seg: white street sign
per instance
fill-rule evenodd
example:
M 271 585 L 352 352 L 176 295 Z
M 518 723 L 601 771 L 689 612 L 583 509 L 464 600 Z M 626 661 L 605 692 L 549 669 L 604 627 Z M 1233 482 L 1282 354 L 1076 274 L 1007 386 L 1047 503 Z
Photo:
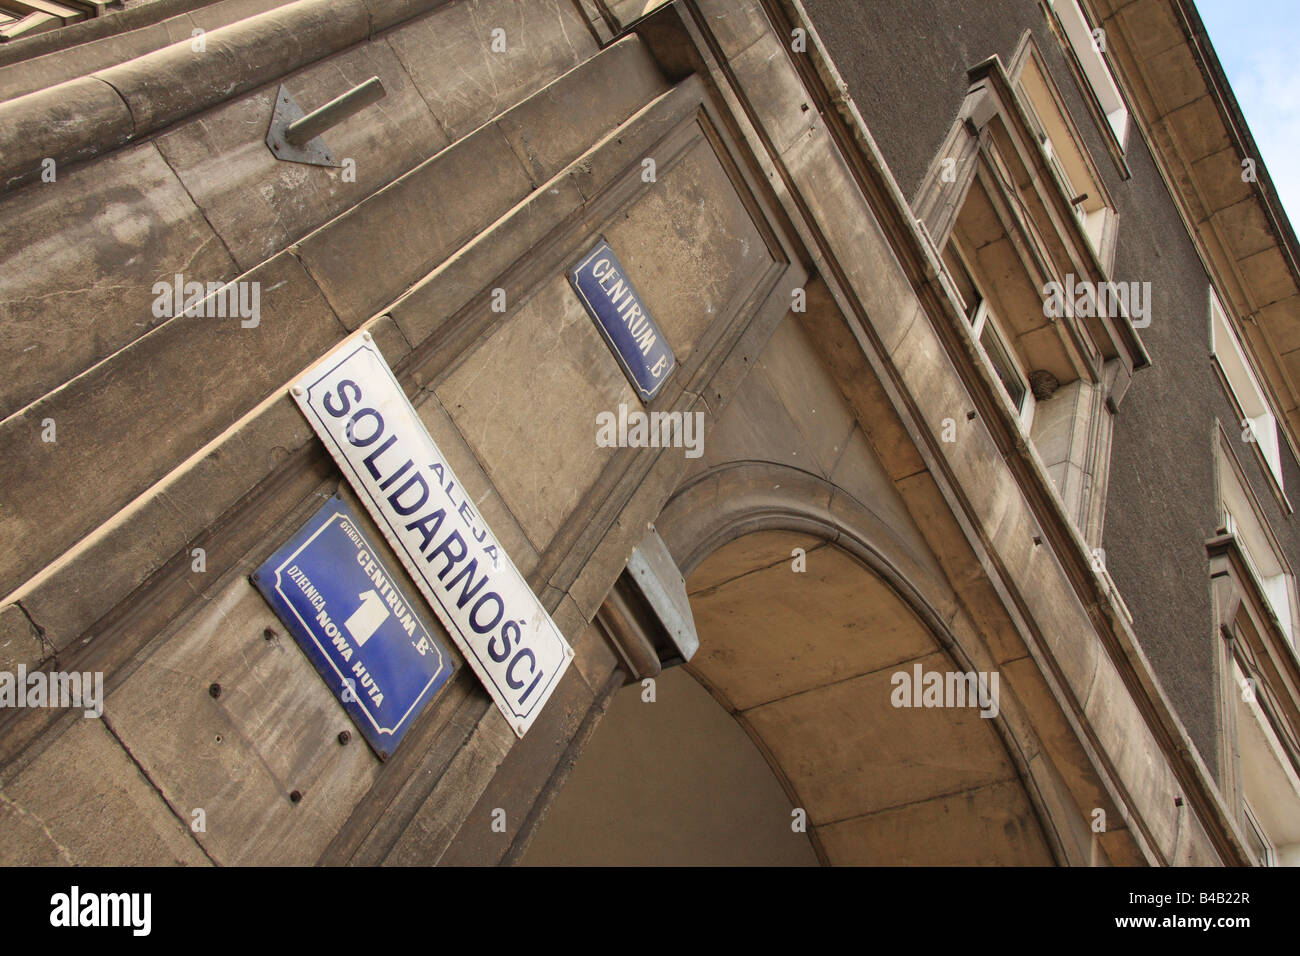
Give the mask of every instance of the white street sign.
M 574 653 L 469 498 L 367 332 L 350 337 L 300 377 L 290 392 L 445 627 L 519 737 L 525 734 L 557 686 Z

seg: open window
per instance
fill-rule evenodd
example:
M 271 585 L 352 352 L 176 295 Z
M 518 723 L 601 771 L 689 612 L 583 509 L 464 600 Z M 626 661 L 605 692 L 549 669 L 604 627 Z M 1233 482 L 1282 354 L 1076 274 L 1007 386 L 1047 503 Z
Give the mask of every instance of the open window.
M 1300 612 L 1294 578 L 1281 545 L 1273 535 L 1246 480 L 1238 455 L 1239 435 L 1219 427 L 1215 455 L 1222 532 L 1207 541 L 1210 576 L 1222 641 L 1217 643 L 1224 745 L 1221 751 L 1221 774 L 1224 790 L 1255 863 L 1267 866 L 1300 866 L 1300 725 L 1297 721 L 1300 686 L 1293 680 Z
M 1129 124 L 1129 115 L 1127 107 L 1106 57 L 1105 32 L 1090 24 L 1078 0 L 1051 0 L 1051 4 L 1079 67 L 1095 100 L 1095 104 L 1103 116 L 1120 149 L 1124 150 Z
M 1109 416 L 1102 407 L 1104 392 L 1087 367 L 1081 329 L 1047 316 L 1042 291 L 1038 234 L 1033 223 L 1020 215 L 1017 197 L 1000 192 L 999 186 L 1008 179 L 990 170 L 976 176 L 941 254 L 944 272 L 985 365 L 1014 410 L 1020 430 L 1036 450 L 1067 511 L 1086 541 L 1095 545 L 1100 539 L 1108 442 Z
M 1267 398 L 1239 340 L 1213 288 L 1210 293 L 1211 329 L 1211 350 L 1225 380 L 1232 399 L 1237 407 L 1242 438 L 1255 447 L 1265 464 L 1280 493 L 1284 492 L 1277 422 Z
M 948 275 L 952 279 L 971 329 L 972 336 L 979 344 L 982 354 L 990 369 L 1001 383 L 1006 395 L 1017 412 L 1024 429 L 1028 433 L 1033 420 L 1034 401 L 1027 374 L 1013 347 L 1009 343 L 1006 332 L 962 254 L 955 243 L 949 243 L 944 252 L 943 259 Z
M 1294 647 L 1297 621 L 1297 603 L 1294 579 L 1280 546 L 1268 527 L 1232 453 L 1225 446 L 1228 437 L 1221 435 L 1217 459 L 1220 516 L 1224 529 L 1236 538 L 1251 572 L 1273 611 L 1287 638 Z
M 1035 135 L 1072 207 L 1076 218 L 1108 271 L 1113 263 L 1113 239 L 1115 214 L 1100 178 L 1037 56 L 1032 54 L 1025 57 L 1019 80 L 1018 87 Z

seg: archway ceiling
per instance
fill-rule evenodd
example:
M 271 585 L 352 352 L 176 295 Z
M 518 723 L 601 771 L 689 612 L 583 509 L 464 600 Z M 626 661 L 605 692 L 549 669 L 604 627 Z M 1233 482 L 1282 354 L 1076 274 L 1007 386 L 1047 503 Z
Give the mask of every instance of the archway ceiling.
M 990 721 L 979 717 L 977 708 L 894 708 L 891 675 L 919 663 L 923 672 L 960 670 L 924 624 L 880 577 L 839 548 L 807 535 L 766 530 L 744 536 L 715 551 L 689 576 L 688 587 L 701 645 L 689 667 L 755 737 L 804 809 L 830 863 L 1046 864 L 1052 861 L 1015 767 Z M 793 571 L 794 548 L 806 551 L 806 572 Z

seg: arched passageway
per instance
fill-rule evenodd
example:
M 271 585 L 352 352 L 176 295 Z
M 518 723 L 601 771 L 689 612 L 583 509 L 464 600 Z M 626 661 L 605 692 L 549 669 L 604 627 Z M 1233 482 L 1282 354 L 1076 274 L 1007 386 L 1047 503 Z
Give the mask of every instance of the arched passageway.
M 684 670 L 712 694 L 712 702 L 684 674 L 668 671 L 658 677 L 654 703 L 646 702 L 641 684 L 630 685 L 615 700 L 531 845 L 527 863 L 798 863 L 815 857 L 833 864 L 1049 864 L 1053 862 L 1036 814 L 995 725 L 993 697 L 971 700 L 946 706 L 901 706 L 903 678 L 962 672 L 928 626 L 882 577 L 845 550 L 811 534 L 760 529 L 714 549 L 688 576 L 688 587 L 701 648 Z M 806 811 L 807 835 L 791 833 L 792 809 Z
M 816 866 L 819 860 L 806 833 L 794 833 L 790 825 L 792 805 L 781 784 L 743 729 L 683 667 L 668 669 L 655 679 L 653 703 L 639 682 L 630 684 L 617 694 L 523 858 L 524 865 L 731 865 Z

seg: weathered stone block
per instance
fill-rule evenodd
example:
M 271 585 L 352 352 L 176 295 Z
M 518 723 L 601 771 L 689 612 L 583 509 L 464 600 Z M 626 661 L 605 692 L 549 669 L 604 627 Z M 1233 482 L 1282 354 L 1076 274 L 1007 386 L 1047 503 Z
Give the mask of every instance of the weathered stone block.
M 791 54 L 773 33 L 763 30 L 747 48 L 732 59 L 729 64 L 749 97 L 764 103 L 762 114 L 765 128 L 777 153 L 785 153 L 789 147 L 812 129 L 819 116 L 790 59 Z
M 598 694 L 619 664 L 619 659 L 604 637 L 599 627 L 593 623 L 586 626 L 572 643 L 575 652 L 573 664 L 581 674 L 592 694 Z M 571 599 L 566 598 L 567 604 L 572 604 Z
M 0 69 L 0 101 L 18 97 L 34 91 L 44 89 L 153 51 L 181 39 L 177 21 L 189 22 L 187 17 L 179 17 L 97 40 L 78 44 L 73 54 L 66 50 L 16 62 Z M 183 37 L 190 36 L 187 25 Z
M 538 553 L 529 542 L 515 517 L 499 495 L 463 437 L 434 393 L 425 391 L 416 396 L 415 405 L 417 412 L 478 512 L 486 520 L 494 535 L 522 575 L 527 576 L 538 563 Z
M 855 427 L 850 435 L 830 477 L 832 482 L 879 519 L 887 527 L 897 535 L 913 557 L 928 567 L 939 578 L 942 574 L 906 505 L 861 430 Z
M 136 136 L 170 125 L 201 108 L 220 102 L 286 74 L 320 56 L 322 52 L 341 49 L 366 39 L 370 29 L 369 14 L 362 0 L 303 0 L 207 33 L 203 51 L 196 51 L 190 42 L 182 42 L 91 75 L 111 87 L 129 107 Z
M 414 817 L 382 862 L 386 865 L 409 866 L 430 866 L 439 861 L 470 811 L 491 781 L 516 739 L 504 716 L 494 705 L 486 711 L 435 787 L 416 812 Z
M 353 329 L 379 311 L 530 191 L 530 184 L 521 165 L 497 126 L 486 126 L 471 137 L 448 148 L 350 210 L 327 228 L 311 235 L 297 247 L 303 261 L 348 329 Z
M 728 60 L 734 58 L 769 31 L 769 25 L 759 0 L 704 0 L 699 5 L 708 26 Z
M 794 423 L 789 410 L 782 402 L 767 377 L 760 371 L 746 378 L 714 429 L 710 433 L 704 449 L 704 460 L 711 466 L 733 461 L 756 460 L 769 461 L 814 473 L 820 472 L 815 455 L 807 439 Z
M 923 865 L 938 866 L 1014 865 L 1027 866 L 1047 866 L 1054 863 L 1039 833 L 1034 812 L 1017 780 L 998 783 L 970 792 L 943 797 L 836 824 L 817 831 L 832 863 L 889 866 Z
M 567 0 L 538 0 L 521 4 L 508 0 L 473 0 L 450 4 L 386 37 L 451 139 L 458 140 L 494 116 L 533 93 L 599 50 L 577 7 Z M 495 38 L 504 49 L 493 51 Z
M 288 394 L 268 402 L 211 444 L 201 458 L 187 463 L 150 494 L 138 498 L 88 542 L 76 559 L 60 563 L 23 598 L 56 649 L 65 647 L 207 527 L 257 483 L 271 473 L 288 454 L 311 439 L 310 429 Z M 215 570 L 204 557 L 205 576 Z M 184 556 L 193 568 L 194 555 Z M 98 573 L 87 573 L 87 567 L 96 567 Z M 196 576 L 196 583 L 210 579 Z
M 704 331 L 730 308 L 736 308 L 775 260 L 708 140 L 702 138 L 669 168 L 663 161 L 656 165 L 657 184 L 618 218 L 604 226 L 604 234 L 623 263 L 633 283 L 672 346 L 680 364 L 686 365 Z
M 1011 779 L 1015 772 L 990 722 L 979 717 L 977 708 L 894 708 L 891 702 L 893 671 L 912 672 L 912 663 L 920 663 L 924 672 L 949 672 L 954 665 L 946 654 L 936 653 L 918 660 L 828 685 L 747 711 L 744 718 L 751 723 L 804 801 L 811 822 L 821 825 Z
M 216 600 L 161 640 L 126 681 L 109 695 L 107 709 L 117 730 L 143 768 L 181 814 L 188 816 L 195 807 L 205 809 L 207 830 L 197 836 L 215 859 L 224 864 L 312 864 L 374 781 L 380 765 L 329 688 L 259 594 L 242 577 L 230 583 Z M 349 729 L 355 739 L 347 746 L 339 746 L 337 733 Z M 213 699 L 209 685 L 220 684 L 220 695 Z M 303 795 L 298 803 L 289 800 L 295 789 Z M 267 627 L 277 634 L 271 640 L 263 636 Z
M 554 693 L 524 739 L 515 743 L 503 759 L 492 781 L 469 812 L 439 864 L 446 866 L 481 865 L 498 862 L 510 846 L 557 765 L 574 734 L 592 706 L 592 693 L 579 673 L 571 669 L 562 678 Z M 499 811 L 504 811 L 504 831 L 493 828 L 494 818 L 501 819 Z
M 43 159 L 50 157 L 63 164 L 74 162 L 121 145 L 131 139 L 134 129 L 132 112 L 111 87 L 97 79 L 83 77 L 20 97 L 0 105 L 0 189 L 7 189 L 22 183 L 40 180 Z
M 0 864 L 9 865 L 137 866 L 142 865 L 206 865 L 210 862 L 182 823 L 136 766 L 101 719 L 78 718 L 33 762 L 0 789 Z
M 721 690 L 736 709 L 747 711 L 772 701 L 810 692 L 827 683 L 881 670 L 930 652 L 935 644 L 916 616 L 899 601 L 883 580 L 865 570 L 845 552 L 830 545 L 808 547 L 801 563 L 807 570 L 796 570 L 792 541 L 804 541 L 804 536 L 765 534 L 771 550 L 757 555 L 743 537 L 715 554 L 709 561 L 714 577 L 723 563 L 739 576 L 707 591 L 696 591 L 692 575 L 692 608 L 701 645 L 691 665 L 709 684 Z M 733 561 L 732 554 L 752 562 L 750 568 Z
M 802 462 L 803 467 L 829 477 L 843 453 L 851 432 L 855 429 L 854 419 L 842 395 L 822 364 L 801 326 L 788 319 L 779 325 L 759 359 L 759 368 L 767 376 L 795 424 L 810 446 L 814 463 Z
M 0 672 L 14 672 L 19 664 L 31 669 L 44 658 L 43 646 L 35 629 L 22 609 L 17 604 L 9 604 L 0 609 Z
M 602 411 L 616 412 L 620 402 L 639 409 L 640 403 L 604 340 L 563 276 L 556 276 L 540 287 L 505 319 L 500 328 L 435 389 L 437 396 L 474 452 L 498 491 L 537 551 L 541 552 L 587 492 L 615 450 L 596 446 L 596 415 Z M 537 422 L 546 422 L 545 434 L 538 432 Z
M 849 323 L 842 315 L 823 281 L 814 281 L 808 285 L 808 311 L 799 318 L 812 339 L 818 343 L 820 357 L 834 377 L 871 445 L 892 481 L 915 474 L 926 466 L 916 448 L 914 438 L 904 428 L 887 393 L 863 353 L 863 347 Z M 897 330 L 899 339 L 908 331 L 908 323 Z M 918 311 L 912 321 L 920 320 Z
M 186 281 L 227 281 L 238 271 L 208 224 L 152 144 L 125 149 L 93 165 L 58 171 L 56 182 L 34 184 L 0 203 L 0 362 L 9 371 L 0 382 L 0 419 L 33 401 L 166 320 L 154 315 L 154 282 L 173 283 L 174 273 L 184 272 Z
M 285 86 L 302 110 L 309 111 L 376 75 L 383 83 L 387 96 L 322 135 L 337 161 L 354 161 L 355 182 L 345 182 L 342 169 L 277 160 L 265 141 L 280 84 L 271 84 L 248 96 L 227 102 L 170 130 L 157 139 L 158 147 L 243 269 L 249 269 L 381 188 L 443 148 L 448 141 L 387 43 L 369 43 L 336 55 L 287 79 Z
M 853 293 L 861 303 L 886 352 L 894 353 L 899 342 L 918 318 L 919 302 L 890 245 L 853 176 L 822 122 L 818 120 L 813 130 L 796 141 L 787 151 L 785 156 L 799 192 L 810 205 L 812 214 L 825 231 L 838 261 L 844 265 Z
M 1145 823 L 1158 851 L 1172 861 L 1178 836 L 1178 811 L 1173 800 L 1183 793 L 1167 762 L 1151 757 L 1159 751 L 1154 737 L 1114 666 L 1107 659 L 1097 668 L 1096 677 L 1082 702 L 1084 714 L 1132 801 L 1135 810 Z
M 256 327 L 242 328 L 240 318 L 177 317 L 0 426 L 0 446 L 13 451 L 0 461 L 0 536 L 14 543 L 0 558 L 0 593 L 7 593 L 189 456 L 334 343 L 343 331 L 300 264 L 289 255 L 278 256 L 244 277 L 244 281 L 260 283 L 260 319 Z M 58 440 L 50 444 L 41 440 L 44 419 L 55 420 Z
M 553 228 L 555 223 L 582 206 L 584 196 L 575 185 L 572 176 L 565 176 L 535 191 L 522 203 L 419 282 L 389 308 L 388 312 L 412 344 L 422 343 L 445 322 L 512 264 L 519 260 Z M 527 290 L 506 282 L 504 288 L 506 306 L 523 298 Z
M 622 40 L 529 97 L 497 121 L 522 162 L 538 184 L 549 180 L 593 143 L 668 88 L 653 59 L 636 36 Z

